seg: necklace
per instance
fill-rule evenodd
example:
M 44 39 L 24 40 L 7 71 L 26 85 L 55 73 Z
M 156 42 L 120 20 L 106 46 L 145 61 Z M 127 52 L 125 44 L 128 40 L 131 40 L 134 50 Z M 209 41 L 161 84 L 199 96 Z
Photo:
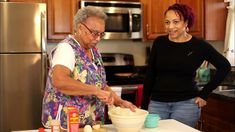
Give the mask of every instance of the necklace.
M 185 42 L 189 41 L 192 37 L 192 35 L 186 33 L 176 38 L 173 38 L 169 36 L 169 40 L 177 43 L 184 42 Z

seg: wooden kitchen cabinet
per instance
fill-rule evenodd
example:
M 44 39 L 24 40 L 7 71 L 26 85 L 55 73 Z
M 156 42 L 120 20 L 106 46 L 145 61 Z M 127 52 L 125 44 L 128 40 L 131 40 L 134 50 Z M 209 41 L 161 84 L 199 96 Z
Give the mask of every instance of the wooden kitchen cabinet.
M 205 0 L 205 39 L 208 40 L 224 40 L 225 36 L 226 23 L 227 13 L 227 8 L 226 10 L 227 3 L 224 2 L 224 0 Z
M 22 2 L 35 3 L 45 3 L 47 1 L 45 0 L 7 0 L 10 2 Z
M 113 1 L 117 1 L 130 2 L 139 2 L 139 0 L 111 0 Z M 97 1 L 112 1 L 110 0 L 94 0 Z
M 202 108 L 202 111 L 200 120 L 197 127 L 200 130 L 204 132 L 234 132 L 235 130 L 235 102 L 223 100 L 219 98 L 211 97 L 209 97 L 208 101 L 206 106 Z
M 58 42 L 65 38 L 68 34 L 73 34 L 73 18 L 77 11 L 78 7 L 78 1 L 76 0 L 47 0 L 47 9 L 48 17 L 47 15 L 48 25 L 47 24 L 48 32 L 48 42 Z
M 164 13 L 168 6 L 173 4 L 177 1 L 175 0 L 142 0 L 141 1 L 143 4 L 144 11 L 143 9 L 144 14 L 143 23 L 144 39 L 148 40 L 152 40 L 156 38 L 158 36 L 165 34 L 164 23 Z
M 204 1 L 202 0 L 139 0 L 143 3 L 144 9 L 144 20 L 143 24 L 144 38 L 146 40 L 152 40 L 161 35 L 163 35 L 165 34 L 164 23 L 164 13 L 167 8 L 171 5 L 175 3 L 183 3 L 187 4 L 191 7 L 192 7 L 196 16 L 196 20 L 194 25 L 190 30 L 190 34 L 200 37 L 204 37 L 204 7 Z

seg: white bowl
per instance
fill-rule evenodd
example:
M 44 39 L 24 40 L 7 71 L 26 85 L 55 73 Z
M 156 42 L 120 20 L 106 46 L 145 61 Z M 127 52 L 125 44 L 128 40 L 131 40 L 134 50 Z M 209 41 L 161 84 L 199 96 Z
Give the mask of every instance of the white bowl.
M 118 132 L 139 132 L 142 127 L 144 123 L 145 119 L 148 114 L 148 111 L 141 109 L 136 108 L 136 112 L 132 112 L 130 109 L 126 108 L 123 108 L 118 107 L 111 109 L 108 113 L 108 114 L 111 120 L 113 125 L 114 125 Z

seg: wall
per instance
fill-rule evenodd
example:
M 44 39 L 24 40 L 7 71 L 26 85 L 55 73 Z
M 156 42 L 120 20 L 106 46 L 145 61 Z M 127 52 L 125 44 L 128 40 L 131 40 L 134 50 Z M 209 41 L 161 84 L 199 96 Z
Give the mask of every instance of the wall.
M 99 48 L 101 52 L 105 52 L 107 53 L 111 52 L 118 53 L 125 53 L 132 54 L 134 57 L 135 65 L 137 66 L 141 66 L 146 65 L 146 48 L 148 45 L 149 47 L 151 43 L 150 42 L 146 42 L 146 43 L 140 41 L 124 40 L 115 40 L 117 41 L 111 40 L 103 40 L 97 47 Z
M 125 53 L 132 54 L 134 57 L 135 65 L 138 66 L 142 66 L 146 65 L 146 47 L 148 47 L 152 45 L 152 42 L 146 42 L 127 40 L 102 40 L 97 46 L 97 48 L 101 51 L 99 52 L 112 53 Z M 215 49 L 217 49 L 221 54 L 223 51 L 223 45 L 224 47 L 223 41 L 209 41 Z M 48 53 L 50 52 L 52 48 L 56 46 L 57 43 L 48 43 L 47 48 Z
M 210 44 L 218 51 L 222 54 L 223 53 L 224 43 L 223 41 L 209 41 Z
M 137 66 L 141 66 L 146 65 L 146 48 L 148 45 L 149 47 L 151 43 L 152 42 L 131 41 L 133 40 L 102 40 L 97 46 L 97 47 L 101 53 L 125 53 L 132 54 L 134 57 L 135 65 Z M 48 53 L 55 47 L 57 43 L 48 43 L 47 47 L 47 51 Z

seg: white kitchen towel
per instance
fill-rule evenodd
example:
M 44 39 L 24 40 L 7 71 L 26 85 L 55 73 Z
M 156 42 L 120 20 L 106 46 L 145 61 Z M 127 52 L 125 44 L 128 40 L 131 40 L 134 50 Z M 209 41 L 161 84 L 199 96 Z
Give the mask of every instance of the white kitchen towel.
M 227 19 L 226 24 L 225 43 L 224 41 L 224 56 L 228 59 L 231 64 L 231 65 L 235 66 L 235 43 L 234 38 L 235 32 L 234 34 L 235 30 L 234 32 L 235 28 L 234 25 L 235 21 L 234 20 L 235 11 L 234 7 L 235 9 L 235 4 L 234 2 L 235 0 L 225 0 L 225 2 L 229 2 L 229 6 L 227 7 L 228 11 Z

